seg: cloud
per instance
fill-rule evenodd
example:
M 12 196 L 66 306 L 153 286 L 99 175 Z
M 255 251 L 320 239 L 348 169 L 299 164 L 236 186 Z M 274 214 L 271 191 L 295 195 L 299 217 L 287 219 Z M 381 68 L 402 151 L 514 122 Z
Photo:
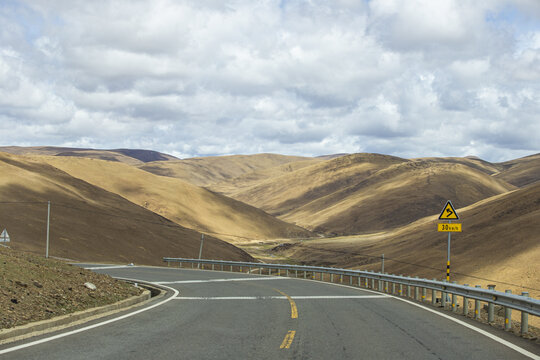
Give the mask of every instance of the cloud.
M 372 151 L 410 157 L 437 155 L 452 156 L 478 155 L 494 162 L 540 151 L 538 126 L 540 74 L 540 9 L 536 0 L 490 0 L 479 2 L 408 0 L 337 1 L 330 4 L 320 1 L 169 1 L 104 1 L 32 0 L 0 3 L 0 124 L 4 145 L 58 145 L 112 148 L 127 147 L 148 148 L 183 156 L 268 152 L 314 155 L 342 152 Z

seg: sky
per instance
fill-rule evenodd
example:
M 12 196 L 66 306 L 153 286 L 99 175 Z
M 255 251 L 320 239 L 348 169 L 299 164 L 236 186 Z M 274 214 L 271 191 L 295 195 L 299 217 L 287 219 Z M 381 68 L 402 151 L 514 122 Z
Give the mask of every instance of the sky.
M 373 152 L 411 158 L 430 156 L 477 156 L 489 161 L 503 161 L 540 152 L 540 0 L 327 0 L 192 0 L 112 0 L 0 0 L 0 145 L 35 146 L 44 145 L 108 149 L 129 148 L 156 150 L 183 158 L 214 155 L 270 153 L 311 156 L 340 153 Z

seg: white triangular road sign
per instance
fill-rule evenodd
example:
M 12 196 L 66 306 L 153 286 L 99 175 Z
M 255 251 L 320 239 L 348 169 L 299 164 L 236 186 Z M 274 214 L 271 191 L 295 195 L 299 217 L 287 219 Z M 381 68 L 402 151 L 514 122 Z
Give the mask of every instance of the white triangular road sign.
M 0 242 L 10 242 L 10 237 L 6 229 L 4 229 L 0 236 Z

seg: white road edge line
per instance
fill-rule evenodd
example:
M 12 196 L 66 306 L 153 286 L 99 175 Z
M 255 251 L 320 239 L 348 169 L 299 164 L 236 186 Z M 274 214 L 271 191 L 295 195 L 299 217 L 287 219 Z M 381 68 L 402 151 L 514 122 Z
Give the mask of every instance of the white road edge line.
M 3 354 L 19 350 L 61 338 L 89 330 L 121 320 L 125 319 L 160 306 L 170 301 L 179 295 L 179 291 L 171 287 L 163 286 L 173 291 L 174 295 L 158 303 L 142 309 L 105 321 L 71 331 L 34 341 L 9 348 L 0 350 L 0 355 Z M 131 279 L 125 279 L 128 280 L 141 282 L 145 282 L 143 280 Z
M 110 266 L 91 267 L 84 267 L 84 269 L 89 270 L 99 270 L 110 269 L 129 268 L 136 268 L 136 266 L 124 265 L 112 265 Z
M 448 319 L 459 324 L 479 333 L 516 351 L 532 359 L 536 360 L 540 360 L 540 356 L 532 353 L 514 344 L 488 332 L 458 319 L 456 319 L 451 316 L 426 307 L 425 306 L 391 294 L 385 294 L 385 296 L 403 301 Z M 332 283 L 320 282 L 319 280 L 311 279 L 303 279 L 299 278 L 296 280 L 305 280 L 314 281 L 322 284 L 323 283 L 330 285 L 345 287 L 370 292 L 376 294 L 381 294 L 375 291 L 345 284 Z M 290 279 L 296 279 L 295 277 Z
M 245 281 L 254 281 L 275 280 L 279 280 L 290 279 L 285 277 L 276 277 L 272 277 L 250 278 L 227 278 L 219 279 L 197 280 L 185 280 L 173 281 L 157 282 L 154 284 L 188 284 L 201 283 L 218 282 L 222 282 Z
M 461 320 L 455 318 L 451 316 L 440 312 L 426 307 L 420 304 L 395 296 L 390 296 L 392 297 L 418 307 L 425 310 L 440 316 L 464 326 L 483 335 L 524 355 L 532 359 L 540 360 L 540 356 L 532 353 L 512 343 L 501 338 L 486 331 L 476 327 Z
M 282 300 L 287 300 L 288 298 L 284 296 L 230 296 L 228 297 L 175 297 L 174 300 L 273 300 L 277 299 Z M 325 299 L 368 299 L 387 298 L 391 298 L 386 295 L 352 295 L 348 296 L 346 295 L 344 296 L 291 296 L 289 297 L 296 300 Z

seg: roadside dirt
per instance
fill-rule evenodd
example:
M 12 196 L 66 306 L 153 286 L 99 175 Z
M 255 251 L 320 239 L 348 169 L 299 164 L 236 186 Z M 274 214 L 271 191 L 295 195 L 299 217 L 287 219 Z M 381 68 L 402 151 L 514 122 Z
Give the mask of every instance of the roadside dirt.
M 98 274 L 63 262 L 9 249 L 4 247 L 0 247 L 0 329 L 13 327 L 36 321 L 48 319 L 57 316 L 113 303 L 141 293 L 141 289 L 114 279 L 109 276 Z M 85 286 L 87 282 L 95 285 L 96 289 L 92 290 Z

